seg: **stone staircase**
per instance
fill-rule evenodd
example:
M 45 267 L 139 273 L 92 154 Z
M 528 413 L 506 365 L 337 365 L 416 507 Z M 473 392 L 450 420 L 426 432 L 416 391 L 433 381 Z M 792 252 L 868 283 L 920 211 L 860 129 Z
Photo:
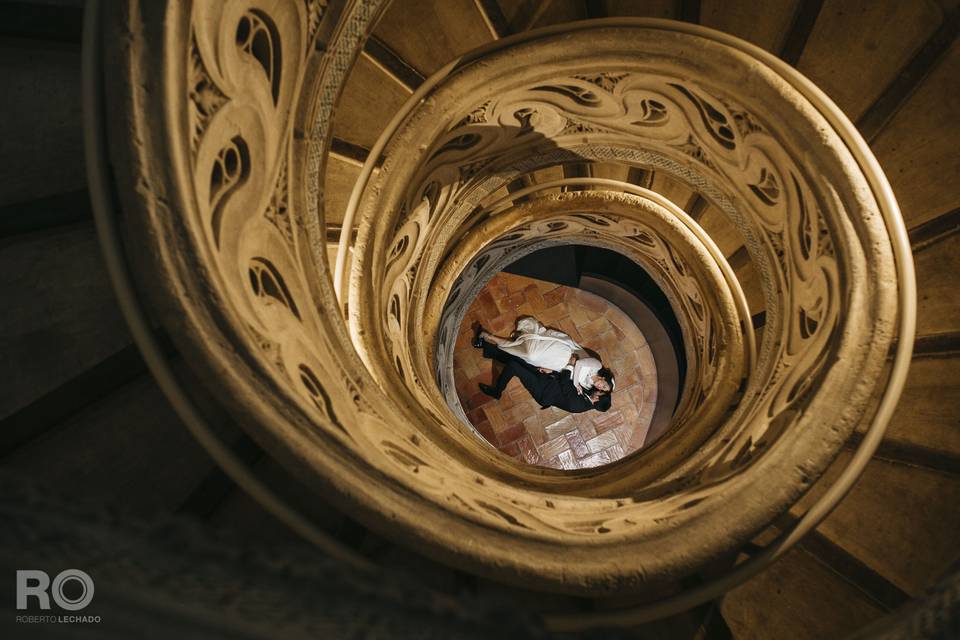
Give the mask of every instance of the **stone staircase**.
M 718 604 L 632 631 L 634 637 L 826 638 L 846 636 L 919 597 L 957 561 L 960 520 L 960 298 L 951 285 L 960 265 L 960 196 L 955 184 L 960 162 L 958 8 L 951 2 L 776 0 L 759 10 L 741 0 L 658 1 L 394 0 L 367 41 L 337 104 L 325 182 L 325 211 L 331 245 L 361 165 L 387 122 L 423 79 L 460 54 L 492 40 L 524 30 L 588 18 L 636 16 L 687 20 L 729 32 L 783 57 L 824 90 L 861 129 L 893 185 L 914 245 L 919 294 L 918 337 L 908 384 L 883 444 L 853 492 L 815 532 L 769 570 L 728 594 Z M 0 320 L 0 359 L 4 382 L 0 396 L 0 468 L 52 490 L 66 502 L 109 506 L 133 518 L 173 514 L 213 531 L 228 531 L 282 553 L 300 543 L 228 480 L 190 436 L 147 371 L 126 329 L 104 270 L 90 212 L 83 161 L 79 74 L 82 3 L 12 3 L 0 5 L 0 62 L 7 85 L 0 122 L 0 260 L 7 303 Z M 179 375 L 204 398 L 203 409 L 220 434 L 258 475 L 345 544 L 393 571 L 415 576 L 431 588 L 466 599 L 509 595 L 517 609 L 581 608 L 599 611 L 625 604 L 621 599 L 587 600 L 510 588 L 445 567 L 371 532 L 318 499 L 236 427 L 168 339 L 167 350 Z M 737 231 L 714 205 L 664 174 L 597 163 L 584 163 L 532 173 L 521 180 L 528 185 L 561 176 L 614 177 L 652 188 L 685 208 L 713 236 L 743 284 L 755 325 L 762 332 L 765 312 L 758 277 Z

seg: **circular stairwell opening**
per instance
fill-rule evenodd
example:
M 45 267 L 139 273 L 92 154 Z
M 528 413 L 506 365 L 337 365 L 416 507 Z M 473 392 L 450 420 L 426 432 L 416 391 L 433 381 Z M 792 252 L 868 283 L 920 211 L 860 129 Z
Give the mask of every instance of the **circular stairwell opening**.
M 453 377 L 457 395 L 471 429 L 504 454 L 528 464 L 567 471 L 593 468 L 613 463 L 649 445 L 666 432 L 679 399 L 686 364 L 679 325 L 664 294 L 640 266 L 614 251 L 586 245 L 564 245 L 540 249 L 511 263 L 489 280 L 469 305 L 459 327 L 453 354 Z M 478 326 L 495 335 L 508 338 L 515 332 L 517 320 L 526 316 L 534 317 L 547 328 L 565 333 L 613 372 L 616 383 L 607 408 L 573 412 L 557 406 L 542 407 L 516 376 L 511 379 L 498 400 L 483 392 L 479 384 L 495 384 L 506 368 L 502 362 L 484 357 L 484 351 L 472 345 Z M 563 374 L 558 372 L 552 377 L 558 381 Z
M 125 87 L 109 100 L 123 121 L 166 135 L 110 144 L 124 197 L 144 212 L 142 229 L 130 228 L 140 252 L 164 275 L 153 293 L 176 327 L 185 352 L 204 355 L 202 365 L 253 437 L 311 486 L 363 514 L 369 522 L 470 571 L 558 592 L 588 594 L 635 591 L 695 574 L 717 558 L 734 551 L 796 502 L 833 459 L 860 421 L 869 417 L 897 317 L 891 243 L 868 179 L 869 161 L 859 161 L 832 127 L 836 115 L 797 79 L 785 84 L 774 59 L 758 60 L 745 44 L 681 22 L 628 20 L 583 23 L 498 42 L 450 65 L 415 92 L 368 158 L 349 204 L 336 265 L 327 265 L 321 183 L 328 102 L 342 83 L 286 54 L 278 105 L 264 115 L 281 136 L 259 144 L 261 127 L 248 126 L 250 179 L 211 200 L 209 182 L 236 132 L 212 126 L 239 120 L 224 108 L 195 146 L 196 123 L 181 116 L 186 96 L 152 80 L 172 74 L 142 74 L 143 88 L 160 99 L 147 112 Z M 466 306 L 501 267 L 519 257 L 517 234 L 526 235 L 524 252 L 564 244 L 602 245 L 642 263 L 677 303 L 687 370 L 669 433 L 639 454 L 592 472 L 567 473 L 515 463 L 467 432 L 453 381 L 444 375 Z M 718 206 L 746 239 L 744 254 L 755 261 L 767 306 L 762 349 L 754 355 L 749 311 L 731 266 L 669 200 L 647 189 L 603 178 L 604 190 L 553 193 L 524 202 L 510 185 L 531 171 L 587 161 L 619 162 L 670 173 Z M 174 70 L 133 48 L 126 67 Z M 250 264 L 267 265 L 274 287 L 250 287 Z M 204 18 L 182 36 L 210 34 L 216 23 Z M 170 167 L 196 167 L 191 180 Z M 682 528 L 689 544 L 677 545 L 674 533 Z

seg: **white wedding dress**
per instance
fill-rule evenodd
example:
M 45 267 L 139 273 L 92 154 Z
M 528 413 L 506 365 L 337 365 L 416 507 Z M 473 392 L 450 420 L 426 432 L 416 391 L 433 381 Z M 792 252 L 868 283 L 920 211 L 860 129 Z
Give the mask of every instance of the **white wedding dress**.
M 567 334 L 561 331 L 546 328 L 543 324 L 534 318 L 528 316 L 518 319 L 516 328 L 518 336 L 513 341 L 500 345 L 500 349 L 520 358 L 533 366 L 558 371 L 564 369 L 568 365 L 571 355 L 575 354 L 581 358 L 589 358 L 587 352 Z

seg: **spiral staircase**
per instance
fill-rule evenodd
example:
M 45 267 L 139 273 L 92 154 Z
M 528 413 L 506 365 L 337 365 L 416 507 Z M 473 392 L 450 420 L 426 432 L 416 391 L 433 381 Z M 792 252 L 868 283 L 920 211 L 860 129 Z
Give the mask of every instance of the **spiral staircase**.
M 957 266 L 958 10 L 952 2 L 777 1 L 760 10 L 737 0 L 642 2 L 563 0 L 328 1 L 324 2 L 138 3 L 9 3 L 0 8 L 8 92 L 3 113 L 2 256 L 9 304 L 3 318 L 3 570 L 78 566 L 96 578 L 99 626 L 79 628 L 3 623 L 19 635 L 279 636 L 368 634 L 373 637 L 543 637 L 560 632 L 596 637 L 744 638 L 947 637 L 957 634 L 960 478 L 958 298 L 949 285 Z M 688 372 L 670 431 L 653 446 L 610 466 L 572 474 L 525 465 L 497 453 L 470 427 L 449 374 L 449 359 L 465 306 L 492 275 L 522 254 L 567 243 L 614 249 L 646 269 L 671 301 L 683 331 Z

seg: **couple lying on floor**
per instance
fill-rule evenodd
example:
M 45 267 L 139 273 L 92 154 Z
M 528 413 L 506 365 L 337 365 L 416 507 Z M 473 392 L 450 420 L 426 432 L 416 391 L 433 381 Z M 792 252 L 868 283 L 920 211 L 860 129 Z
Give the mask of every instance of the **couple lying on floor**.
M 512 378 L 517 377 L 530 394 L 544 409 L 553 406 L 572 413 L 579 413 L 594 409 L 607 412 L 611 405 L 610 395 L 615 386 L 613 375 L 598 359 L 593 357 L 567 334 L 561 331 L 547 328 L 533 317 L 518 318 L 516 330 L 511 339 L 494 336 L 477 325 L 473 346 L 483 350 L 484 357 L 502 362 L 504 366 L 494 385 L 480 384 L 480 388 L 485 394 L 498 399 Z

